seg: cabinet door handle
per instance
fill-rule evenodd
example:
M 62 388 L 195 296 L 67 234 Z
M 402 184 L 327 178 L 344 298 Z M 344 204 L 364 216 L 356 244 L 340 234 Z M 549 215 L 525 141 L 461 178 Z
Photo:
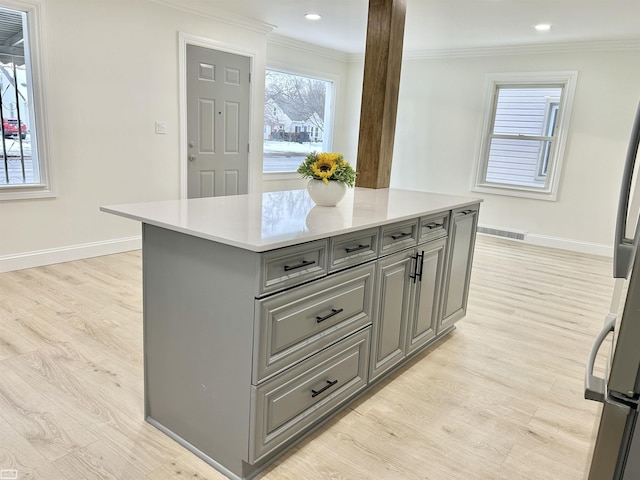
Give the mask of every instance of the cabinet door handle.
M 424 251 L 420 252 L 422 253 L 416 255 L 416 272 L 419 264 L 420 269 L 419 273 L 416 273 L 416 277 L 417 281 L 422 281 L 423 268 L 424 258 Z
M 312 398 L 313 398 L 322 393 L 325 391 L 338 383 L 338 382 L 337 378 L 336 380 L 332 381 L 327 380 L 326 383 L 327 383 L 324 387 L 317 391 L 315 390 L 311 390 L 312 394 Z
M 356 247 L 349 247 L 345 248 L 346 253 L 351 253 L 370 248 L 370 245 L 368 244 L 360 244 Z
M 413 273 L 409 275 L 409 278 L 413 280 L 413 283 L 416 283 L 417 273 L 417 263 L 419 256 L 417 253 L 415 257 L 412 254 L 411 259 L 411 260 L 415 260 L 416 263 L 415 264 L 413 267 Z
M 465 210 L 461 212 L 463 215 L 467 215 L 475 211 L 473 210 Z
M 307 261 L 303 260 L 300 264 L 294 265 L 285 265 L 284 267 L 284 271 L 289 271 L 305 267 L 311 265 L 315 264 L 316 262 L 315 260 L 311 261 Z
M 403 233 L 389 235 L 393 240 L 397 240 L 408 236 L 410 236 L 413 234 L 410 232 L 401 232 Z
M 344 310 L 345 309 L 342 308 L 338 309 L 332 309 L 330 313 L 323 317 L 316 316 L 316 320 L 318 324 L 344 311 Z
M 416 283 L 418 281 L 422 281 L 423 266 L 424 254 L 423 250 L 420 254 L 416 253 L 415 257 L 411 256 L 411 260 L 415 260 L 414 270 L 413 268 L 413 274 L 409 274 L 409 278 L 413 279 L 413 283 Z M 418 274 L 418 267 L 420 267 L 420 270 Z

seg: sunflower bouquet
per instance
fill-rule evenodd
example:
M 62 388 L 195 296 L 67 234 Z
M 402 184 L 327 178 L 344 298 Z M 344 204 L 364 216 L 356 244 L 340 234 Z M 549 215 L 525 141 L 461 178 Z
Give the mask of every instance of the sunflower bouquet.
M 349 163 L 345 161 L 342 154 L 322 152 L 321 153 L 311 152 L 296 170 L 304 178 L 311 178 L 322 181 L 327 184 L 331 181 L 341 182 L 352 188 L 355 184 L 356 172 Z

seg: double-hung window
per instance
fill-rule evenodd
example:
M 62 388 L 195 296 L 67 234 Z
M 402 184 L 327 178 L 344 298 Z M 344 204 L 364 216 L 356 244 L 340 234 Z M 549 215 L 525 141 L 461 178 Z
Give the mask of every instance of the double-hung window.
M 50 166 L 47 160 L 42 83 L 38 81 L 42 76 L 42 65 L 40 55 L 40 3 L 26 0 L 0 0 L 0 196 L 0 200 L 27 198 L 52 195 L 52 179 Z
M 481 148 L 476 167 L 473 190 L 478 191 L 551 200 L 556 199 L 577 72 L 554 72 L 538 74 L 511 74 L 491 75 L 488 80 L 488 102 Z

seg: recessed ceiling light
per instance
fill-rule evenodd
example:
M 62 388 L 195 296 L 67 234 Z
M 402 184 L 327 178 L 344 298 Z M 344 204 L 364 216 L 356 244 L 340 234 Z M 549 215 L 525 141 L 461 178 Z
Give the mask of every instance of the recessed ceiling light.
M 314 13 L 309 13 L 305 15 L 305 18 L 309 20 L 319 20 L 321 19 L 321 15 Z
M 538 24 L 533 27 L 538 31 L 541 32 L 550 30 L 551 26 L 550 24 Z

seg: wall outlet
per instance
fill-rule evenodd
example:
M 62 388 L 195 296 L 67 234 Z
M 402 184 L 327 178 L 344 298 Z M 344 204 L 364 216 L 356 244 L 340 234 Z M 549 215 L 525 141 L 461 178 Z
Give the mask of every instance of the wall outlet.
M 155 124 L 155 133 L 158 134 L 163 134 L 163 135 L 167 133 L 167 123 L 162 121 L 156 121 Z

